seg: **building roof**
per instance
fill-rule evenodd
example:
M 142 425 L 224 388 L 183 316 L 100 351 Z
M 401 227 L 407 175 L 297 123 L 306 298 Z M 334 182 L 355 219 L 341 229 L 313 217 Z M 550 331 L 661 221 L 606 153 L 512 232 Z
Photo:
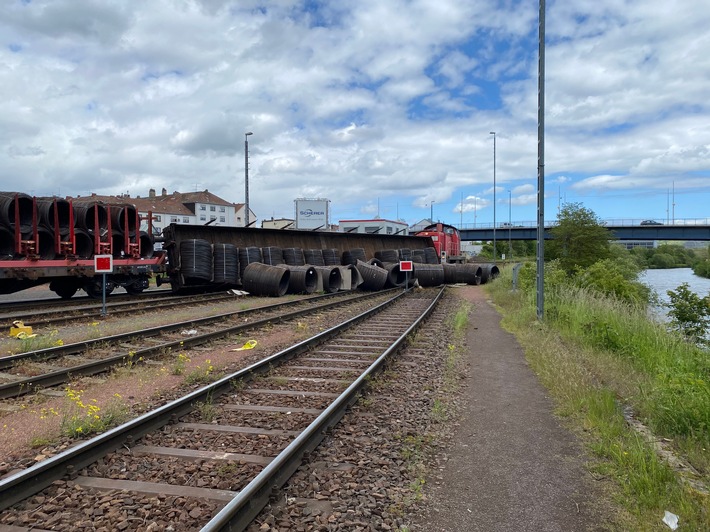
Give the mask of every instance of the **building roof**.
M 233 204 L 213 194 L 207 190 L 190 193 L 181 193 L 176 191 L 170 194 L 163 188 L 161 195 L 156 195 L 152 188 L 147 197 L 131 197 L 130 195 L 108 196 L 94 194 L 90 196 L 74 198 L 78 200 L 89 200 L 115 204 L 133 204 L 139 212 L 152 212 L 158 214 L 171 214 L 183 216 L 195 215 L 194 209 L 189 208 L 188 204 L 193 206 L 198 203 L 231 206 L 238 210 L 244 204 Z

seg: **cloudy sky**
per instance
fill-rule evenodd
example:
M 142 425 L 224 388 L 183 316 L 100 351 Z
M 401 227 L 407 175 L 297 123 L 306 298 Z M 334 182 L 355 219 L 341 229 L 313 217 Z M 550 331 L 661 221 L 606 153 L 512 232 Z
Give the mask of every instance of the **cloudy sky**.
M 430 215 L 450 223 L 493 222 L 493 130 L 496 138 L 496 221 L 533 221 L 536 215 L 537 141 L 538 3 L 527 0 L 122 0 L 5 0 L 0 3 L 0 188 L 38 195 L 147 194 L 150 188 L 187 192 L 207 189 L 232 202 L 244 202 L 244 134 L 249 131 L 250 203 L 258 218 L 293 217 L 295 197 L 330 199 L 332 220 L 376 217 L 415 222 Z M 548 0 L 546 71 L 546 219 L 554 220 L 561 202 L 580 202 L 604 219 L 708 218 L 710 198 L 710 14 L 706 0 Z

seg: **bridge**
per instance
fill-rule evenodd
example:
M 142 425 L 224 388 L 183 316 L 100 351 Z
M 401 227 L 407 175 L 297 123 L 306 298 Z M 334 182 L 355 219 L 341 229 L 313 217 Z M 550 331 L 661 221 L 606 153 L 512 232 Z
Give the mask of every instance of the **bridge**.
M 710 241 L 710 219 L 694 220 L 675 220 L 669 224 L 659 222 L 649 223 L 643 220 L 608 220 L 603 223 L 618 240 L 668 240 L 691 241 Z M 504 222 L 497 225 L 495 232 L 496 240 L 537 240 L 537 228 L 535 222 Z M 463 224 L 459 229 L 462 241 L 493 241 L 493 224 Z M 550 229 L 556 225 L 556 222 L 545 222 L 544 239 L 551 239 Z

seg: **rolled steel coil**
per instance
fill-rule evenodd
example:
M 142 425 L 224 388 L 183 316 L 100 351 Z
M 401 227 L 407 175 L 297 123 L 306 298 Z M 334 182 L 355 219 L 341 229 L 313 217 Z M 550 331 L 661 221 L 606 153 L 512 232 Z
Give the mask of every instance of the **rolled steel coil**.
M 367 260 L 365 254 L 364 248 L 354 248 L 349 250 L 344 251 L 342 257 L 341 264 L 344 265 L 352 264 L 357 266 L 359 261 L 366 262 Z
M 322 254 L 324 263 L 324 265 L 328 266 L 332 266 L 341 265 L 341 254 L 339 250 L 334 248 L 328 248 L 322 250 Z
M 239 284 L 239 265 L 238 250 L 233 244 L 225 243 L 217 243 L 213 245 L 213 283 L 222 284 L 235 285 Z
M 384 268 L 384 262 L 381 260 L 377 258 L 373 258 L 368 261 L 366 261 L 368 264 L 376 266 L 382 268 Z
M 289 269 L 290 273 L 289 285 L 286 293 L 301 294 L 312 294 L 316 290 L 318 282 L 318 274 L 315 267 L 306 265 L 280 265 L 277 267 Z
M 16 197 L 19 217 L 20 233 L 27 233 L 32 230 L 34 205 L 32 197 L 24 193 L 6 192 L 0 192 L 0 221 L 2 225 L 13 231 L 15 230 L 16 214 L 16 205 L 15 201 Z
M 341 289 L 342 279 L 339 267 L 337 266 L 314 266 L 315 269 L 321 277 L 323 286 L 323 291 L 327 293 L 334 293 Z
M 477 265 L 481 267 L 481 279 L 480 284 L 484 284 L 496 278 L 499 274 L 499 268 L 495 264 L 491 263 L 486 263 Z
M 385 287 L 401 287 L 405 286 L 408 277 L 412 277 L 410 271 L 410 276 L 400 270 L 400 266 L 399 262 L 389 262 L 382 264 L 387 273 L 387 277 Z
M 68 201 L 61 198 L 40 198 L 37 202 L 38 211 L 40 224 L 50 229 L 55 229 L 55 213 L 60 233 L 65 234 L 69 232 L 70 228 L 70 220 L 74 219 L 72 218 L 73 205 Z
M 445 263 L 441 264 L 444 274 L 444 284 L 454 284 L 460 282 L 458 278 L 458 273 L 457 268 L 458 264 L 451 264 Z
M 153 257 L 155 249 L 154 237 L 144 230 L 139 233 L 140 245 L 140 258 L 149 258 Z
M 98 212 L 98 221 L 99 231 L 108 228 L 108 212 L 105 205 L 97 202 L 78 202 L 74 201 L 74 210 L 76 218 L 76 225 L 81 228 L 88 231 L 93 234 L 95 229 L 95 217 Z
M 47 228 L 40 226 L 37 229 L 38 240 L 36 250 L 40 258 L 44 260 L 51 260 L 56 258 L 56 251 L 54 239 L 54 232 Z
M 435 248 L 433 247 L 428 247 L 424 249 L 426 261 L 427 264 L 439 264 L 439 260 L 438 255 Z
M 247 265 L 242 275 L 242 284 L 244 289 L 252 295 L 280 297 L 286 294 L 289 285 L 290 275 L 290 269 L 268 265 L 258 262 L 254 262 Z
M 89 233 L 82 229 L 75 229 L 74 233 L 75 237 L 75 245 L 73 254 L 80 258 L 91 258 L 94 254 L 94 243 L 93 239 Z M 68 240 L 68 235 L 62 237 L 63 240 Z
M 110 211 L 112 230 L 117 230 L 125 232 L 127 224 L 129 235 L 135 235 L 137 220 L 137 210 L 135 206 L 131 204 L 110 204 L 106 207 L 108 211 Z
M 425 250 L 421 249 L 415 249 L 413 250 L 412 251 L 412 255 L 411 259 L 413 262 L 423 264 L 421 263 L 426 263 L 426 259 Z
M 481 281 L 482 273 L 482 268 L 476 264 L 465 263 L 457 265 L 459 273 L 458 278 L 458 282 L 465 283 L 471 285 L 480 285 Z
M 6 227 L 0 227 L 0 258 L 5 259 L 12 258 L 15 252 L 15 247 L 14 236 L 10 229 Z
M 304 255 L 305 263 L 315 266 L 325 266 L 324 257 L 324 250 L 318 249 L 309 249 L 304 251 Z
M 302 266 L 306 264 L 303 250 L 300 248 L 283 248 L 282 251 L 284 263 L 287 265 Z
M 112 248 L 112 253 L 115 258 L 126 257 L 125 240 L 124 235 L 122 231 L 112 230 L 111 236 Z
M 418 264 L 415 268 L 416 277 L 420 286 L 427 287 L 439 286 L 444 284 L 444 272 L 443 265 L 439 264 Z
M 188 239 L 180 242 L 179 250 L 180 254 L 180 270 L 185 280 L 186 284 L 200 284 L 211 281 L 213 270 L 213 263 L 212 246 L 208 241 L 201 239 Z
M 245 268 L 250 264 L 256 262 L 262 263 L 261 248 L 257 247 L 250 246 L 243 248 L 238 248 L 239 260 L 239 266 L 240 278 L 243 279 Z
M 383 263 L 393 263 L 399 261 L 399 254 L 398 250 L 392 249 L 386 249 L 382 250 L 378 250 L 374 252 L 374 257 Z
M 262 259 L 262 263 L 274 266 L 284 264 L 284 259 L 282 250 L 280 247 L 273 246 L 261 247 Z
M 381 290 L 386 284 L 388 275 L 387 271 L 379 266 L 370 264 L 359 259 L 356 266 L 363 279 L 363 283 L 358 287 L 364 290 L 374 291 Z
M 399 260 L 412 260 L 412 250 L 408 248 L 403 248 L 399 249 Z

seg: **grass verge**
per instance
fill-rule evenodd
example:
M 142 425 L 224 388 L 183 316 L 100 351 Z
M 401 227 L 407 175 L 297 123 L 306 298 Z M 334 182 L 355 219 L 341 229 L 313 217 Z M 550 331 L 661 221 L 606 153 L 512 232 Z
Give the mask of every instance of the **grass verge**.
M 546 294 L 544 322 L 537 321 L 533 296 L 523 290 L 511 293 L 511 271 L 504 269 L 496 282 L 487 287 L 503 316 L 502 326 L 516 335 L 532 368 L 555 400 L 558 413 L 574 427 L 596 459 L 590 467 L 594 475 L 613 481 L 617 502 L 625 511 L 618 517 L 624 528 L 639 530 L 663 530 L 661 520 L 666 510 L 679 515 L 681 526 L 689 530 L 710 530 L 710 498 L 684 481 L 687 477 L 661 457 L 652 443 L 631 427 L 624 414 L 630 411 L 654 431 L 657 439 L 665 438 L 674 452 L 696 468 L 695 478 L 707 485 L 710 480 L 708 467 L 710 396 L 708 389 L 707 354 L 665 332 L 662 327 L 650 322 L 642 312 L 579 289 L 558 287 Z

